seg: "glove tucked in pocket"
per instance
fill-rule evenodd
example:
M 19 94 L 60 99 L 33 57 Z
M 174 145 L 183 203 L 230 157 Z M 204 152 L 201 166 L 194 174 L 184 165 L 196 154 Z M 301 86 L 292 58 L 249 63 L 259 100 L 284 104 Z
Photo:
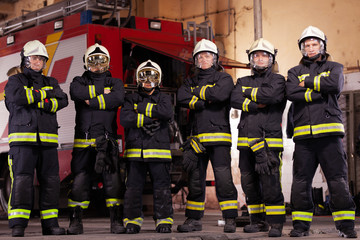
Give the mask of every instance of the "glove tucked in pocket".
M 198 154 L 204 153 L 205 151 L 205 147 L 201 144 L 199 139 L 195 137 L 190 137 L 181 147 L 181 148 L 183 152 L 183 159 L 182 163 L 185 171 L 189 173 L 190 172 L 195 169 L 196 169 L 199 158 Z
M 272 169 L 278 164 L 276 164 L 277 162 L 275 156 L 272 154 L 270 149 L 269 149 L 265 139 L 263 138 L 259 138 L 249 143 L 250 149 L 254 152 L 255 156 L 255 162 L 256 160 L 255 167 L 255 171 L 260 174 L 265 174 L 269 175 L 273 173 Z

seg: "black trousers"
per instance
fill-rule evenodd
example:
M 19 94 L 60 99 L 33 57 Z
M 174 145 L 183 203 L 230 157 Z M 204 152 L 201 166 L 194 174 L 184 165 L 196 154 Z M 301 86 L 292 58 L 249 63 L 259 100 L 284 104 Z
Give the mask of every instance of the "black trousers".
M 58 159 L 58 155 L 56 147 L 32 146 L 14 146 L 10 147 L 8 163 L 12 182 L 11 194 L 9 204 L 9 227 L 11 228 L 17 225 L 24 227 L 27 227 L 30 212 L 33 207 L 34 191 L 34 169 L 36 170 L 36 174 L 39 185 L 39 203 L 40 213 L 42 218 L 41 222 L 43 227 L 54 227 L 58 226 L 57 213 L 60 189 L 59 166 Z
M 327 137 L 297 141 L 295 145 L 293 168 L 293 180 L 291 194 L 291 205 L 293 213 L 293 220 L 294 220 L 294 212 L 303 212 L 312 214 L 314 209 L 312 197 L 312 181 L 319 163 L 321 167 L 326 179 L 330 194 L 330 208 L 333 214 L 342 211 L 349 211 L 355 213 L 355 205 L 349 192 L 347 177 L 347 166 L 346 155 L 343 149 L 342 138 L 335 136 Z M 334 218 L 337 228 L 350 227 L 354 227 L 354 221 L 348 219 Z M 301 220 L 292 221 L 295 228 L 310 229 L 311 219 L 303 221 Z
M 126 184 L 126 189 L 124 203 L 124 218 L 131 220 L 138 218 L 143 218 L 142 207 L 142 198 L 147 172 L 149 172 L 153 187 L 153 192 L 154 220 L 159 221 L 169 218 L 172 219 L 173 213 L 171 191 L 170 189 L 171 185 L 170 172 L 169 174 L 170 167 L 170 163 L 158 162 L 150 162 L 130 161 L 127 165 L 127 172 L 128 172 Z
M 94 181 L 101 179 L 103 182 L 104 195 L 106 199 L 123 199 L 124 195 L 125 188 L 124 184 L 121 179 L 121 173 L 118 171 L 111 173 L 105 172 L 101 174 L 97 174 L 94 169 L 96 158 L 97 152 L 94 147 L 88 147 L 86 148 L 74 148 L 72 155 L 71 168 L 73 176 L 73 181 L 70 193 L 69 194 L 69 198 L 74 201 L 81 203 L 86 201 L 90 201 L 90 194 L 92 185 Z
M 283 223 L 285 220 L 285 215 L 284 198 L 282 192 L 280 176 L 281 168 L 281 151 L 273 151 L 273 154 L 277 156 L 278 162 L 276 166 L 272 169 L 273 173 L 269 175 L 265 174 L 260 174 L 255 171 L 255 164 L 256 162 L 254 153 L 249 149 L 241 149 L 240 151 L 239 166 L 241 174 L 241 182 L 242 188 L 246 196 L 246 201 L 249 210 L 251 221 L 255 222 L 267 220 L 270 223 Z M 273 211 L 275 207 L 279 211 Z
M 231 170 L 231 163 L 230 146 L 206 146 L 206 154 L 199 155 L 199 160 L 197 168 L 188 175 L 188 185 L 189 193 L 187 197 L 187 203 L 185 215 L 190 218 L 198 219 L 202 218 L 204 214 L 206 182 L 206 175 L 209 159 L 212 165 L 214 173 L 215 181 L 216 195 L 219 202 L 223 217 L 226 218 L 234 218 L 238 216 L 237 203 L 237 190 L 233 182 Z

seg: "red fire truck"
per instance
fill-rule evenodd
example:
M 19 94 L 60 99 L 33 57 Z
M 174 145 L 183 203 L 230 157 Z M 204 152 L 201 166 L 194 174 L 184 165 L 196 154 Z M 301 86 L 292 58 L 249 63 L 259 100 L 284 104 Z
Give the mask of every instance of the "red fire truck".
M 3 209 L 7 210 L 7 202 L 10 191 L 10 179 L 7 163 L 8 147 L 8 114 L 4 102 L 4 88 L 7 82 L 7 72 L 10 68 L 20 64 L 20 52 L 23 46 L 27 41 L 37 39 L 44 43 L 49 54 L 49 58 L 44 74 L 54 77 L 58 80 L 63 90 L 68 93 L 70 84 L 73 78 L 82 74 L 84 70 L 83 57 L 85 50 L 90 46 L 96 43 L 102 44 L 109 50 L 111 58 L 110 69 L 113 76 L 122 79 L 128 92 L 136 89 L 136 82 L 134 76 L 138 64 L 149 59 L 156 62 L 161 66 L 164 77 L 162 84 L 162 89 L 172 95 L 175 113 L 175 118 L 181 130 L 186 124 L 186 112 L 176 106 L 176 90 L 181 84 L 183 79 L 192 72 L 192 50 L 196 42 L 201 38 L 213 39 L 213 33 L 209 23 L 196 24 L 191 21 L 184 30 L 182 22 L 175 22 L 130 16 L 131 8 L 131 1 L 119 0 L 109 4 L 104 0 L 71 0 L 57 3 L 0 24 L 0 167 L 0 177 L 1 181 L 0 202 Z M 66 189 L 71 174 L 70 165 L 74 131 L 75 111 L 73 102 L 69 100 L 69 106 L 58 112 L 59 132 L 59 145 L 58 149 L 61 181 L 62 189 Z M 226 68 L 248 68 L 247 65 L 220 56 L 220 63 Z M 173 164 L 172 175 L 174 184 L 182 178 L 180 168 Z M 174 141 L 172 150 L 174 161 L 182 155 L 179 151 L 179 143 Z M 123 19 L 118 16 L 125 10 L 129 11 L 128 17 Z M 59 202 L 66 207 L 66 194 Z M 123 129 L 119 125 L 119 136 L 123 136 Z M 119 143 L 122 148 L 124 139 L 120 139 Z M 100 182 L 93 188 L 101 188 Z

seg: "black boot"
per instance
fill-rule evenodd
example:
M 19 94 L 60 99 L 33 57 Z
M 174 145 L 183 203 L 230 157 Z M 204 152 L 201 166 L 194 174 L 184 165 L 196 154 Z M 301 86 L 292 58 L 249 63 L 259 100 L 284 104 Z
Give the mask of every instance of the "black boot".
M 269 230 L 269 226 L 267 222 L 263 221 L 258 221 L 260 222 L 251 222 L 250 225 L 245 225 L 243 231 L 247 233 L 265 232 L 267 232 Z
M 70 222 L 69 227 L 66 234 L 73 235 L 83 234 L 82 213 L 83 211 L 81 207 L 79 206 L 78 206 L 74 208 L 70 208 L 70 216 L 69 214 Z
M 65 235 L 65 229 L 57 226 L 58 227 L 53 227 L 43 228 L 42 230 L 42 234 L 45 235 Z
M 201 231 L 202 229 L 202 222 L 199 218 L 199 220 L 190 218 L 187 218 L 183 224 L 178 226 L 177 228 L 178 232 L 184 232 Z
M 278 223 L 276 224 L 270 224 L 271 228 L 268 234 L 269 237 L 281 237 L 282 235 L 283 224 L 282 223 Z
M 12 237 L 24 237 L 24 234 L 25 228 L 21 226 L 14 226 L 12 229 Z
M 226 218 L 225 221 L 224 232 L 230 233 L 234 233 L 236 230 L 236 223 L 235 218 Z
M 126 233 L 126 230 L 123 225 L 122 215 L 122 211 L 120 206 L 109 207 L 111 225 L 110 232 L 114 234 Z

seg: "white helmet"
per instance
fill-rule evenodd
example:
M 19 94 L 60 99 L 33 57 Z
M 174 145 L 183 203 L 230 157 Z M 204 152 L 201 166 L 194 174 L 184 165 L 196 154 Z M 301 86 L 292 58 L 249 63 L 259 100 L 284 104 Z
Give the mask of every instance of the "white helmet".
M 251 45 L 250 49 L 246 51 L 249 57 L 250 57 L 250 54 L 256 51 L 263 51 L 267 52 L 271 54 L 275 57 L 276 53 L 277 53 L 277 49 L 275 49 L 273 45 L 268 41 L 263 38 L 259 38 Z
M 250 50 L 246 50 L 250 63 L 251 67 L 256 69 L 261 70 L 270 67 L 275 61 L 275 57 L 277 53 L 277 49 L 275 49 L 273 45 L 270 42 L 263 38 L 260 38 L 255 41 L 254 42 L 249 49 Z M 269 53 L 269 59 L 268 66 L 264 67 L 257 66 L 253 58 L 254 57 L 254 53 L 258 51 L 262 51 L 267 53 L 268 55 Z
M 42 56 L 46 58 L 46 62 L 47 61 L 49 57 L 45 46 L 41 42 L 37 40 L 27 42 L 23 47 L 22 54 L 23 56 L 21 57 L 27 57 L 35 55 Z
M 162 72 L 160 66 L 156 63 L 150 60 L 147 60 L 147 61 L 140 64 L 137 69 L 136 74 L 136 79 L 138 86 L 140 86 L 147 81 L 150 81 L 153 88 L 161 85 Z
M 100 68 L 99 73 L 105 72 L 109 69 L 110 57 L 108 50 L 103 46 L 96 43 L 96 44 L 89 47 L 86 52 L 83 59 L 85 66 L 84 66 L 86 70 L 90 70 L 90 67 L 97 66 L 101 67 Z
M 218 50 L 216 45 L 212 41 L 205 39 L 203 39 L 197 43 L 193 51 L 193 56 L 195 59 L 195 55 L 198 53 L 203 52 L 210 52 L 215 54 L 218 55 Z
M 298 45 L 300 50 L 301 50 L 301 44 L 303 41 L 304 40 L 308 38 L 315 38 L 319 39 L 323 42 L 325 51 L 326 51 L 326 47 L 327 39 L 324 33 L 319 28 L 312 26 L 308 26 L 302 33 L 298 41 Z

